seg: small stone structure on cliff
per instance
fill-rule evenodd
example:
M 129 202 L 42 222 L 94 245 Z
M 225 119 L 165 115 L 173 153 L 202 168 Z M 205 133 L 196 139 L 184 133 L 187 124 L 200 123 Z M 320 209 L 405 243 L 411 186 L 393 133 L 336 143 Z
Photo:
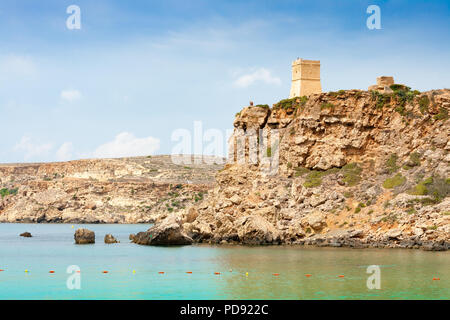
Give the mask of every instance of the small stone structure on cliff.
M 320 80 L 320 60 L 305 60 L 300 58 L 296 60 L 292 63 L 292 81 L 290 93 L 289 99 L 290 98 L 305 96 L 322 92 Z
M 376 85 L 372 85 L 368 87 L 368 90 L 371 91 L 377 91 L 383 93 L 391 93 L 394 91 L 389 87 L 394 84 L 394 78 L 391 76 L 379 76 L 381 77 L 377 77 L 377 81 Z

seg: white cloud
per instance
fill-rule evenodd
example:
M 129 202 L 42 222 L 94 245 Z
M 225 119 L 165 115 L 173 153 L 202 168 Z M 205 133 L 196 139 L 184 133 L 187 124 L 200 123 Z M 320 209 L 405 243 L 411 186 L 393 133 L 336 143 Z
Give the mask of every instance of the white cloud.
M 66 100 L 64 101 L 72 102 L 80 99 L 81 97 L 81 92 L 77 90 L 73 90 L 71 89 L 69 90 L 65 90 L 61 91 L 60 95 L 61 99 Z
M 58 161 L 67 161 L 72 159 L 73 148 L 73 144 L 70 142 L 64 142 L 56 152 L 56 157 Z
M 23 136 L 19 143 L 15 145 L 14 150 L 15 151 L 20 151 L 24 152 L 24 159 L 26 160 L 37 157 L 41 157 L 47 155 L 52 148 L 52 144 L 50 143 L 38 144 L 40 143 L 33 142 L 31 138 L 27 136 Z
M 16 76 L 20 77 L 27 76 L 33 76 L 36 72 L 36 67 L 33 61 L 30 57 L 25 56 L 13 55 L 8 55 L 0 58 L 0 73 L 1 73 L 8 77 L 12 77 Z
M 132 133 L 126 132 L 122 132 L 116 136 L 114 140 L 106 143 L 100 146 L 95 150 L 93 154 L 95 158 L 113 158 L 120 157 L 143 156 L 152 154 L 159 149 L 160 144 L 160 140 L 156 138 L 152 137 L 140 138 L 135 137 Z
M 247 87 L 257 82 L 264 82 L 262 83 L 268 84 L 281 85 L 281 81 L 280 78 L 273 76 L 272 75 L 270 71 L 264 68 L 259 68 L 253 72 L 248 74 L 243 75 L 234 81 L 234 85 L 238 87 Z

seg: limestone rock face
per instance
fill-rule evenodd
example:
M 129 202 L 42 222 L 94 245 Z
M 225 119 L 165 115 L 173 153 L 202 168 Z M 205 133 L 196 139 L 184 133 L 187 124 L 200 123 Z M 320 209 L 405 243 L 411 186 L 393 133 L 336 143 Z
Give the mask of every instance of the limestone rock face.
M 311 228 L 312 228 L 315 230 L 320 230 L 326 225 L 325 220 L 324 214 L 323 214 L 320 212 L 315 212 L 307 216 L 307 222 Z
M 193 241 L 184 231 L 181 225 L 181 221 L 174 215 L 170 215 L 164 220 L 156 224 L 147 231 L 138 233 L 131 239 L 134 243 L 142 245 L 189 245 L 193 243 Z
M 77 229 L 74 235 L 75 243 L 78 244 L 91 244 L 95 243 L 95 233 L 92 231 L 87 229 L 81 228 L 79 229 Z
M 441 250 L 447 248 L 450 241 L 450 186 L 447 178 L 450 174 L 450 123 L 448 115 L 450 108 L 450 90 L 444 89 L 419 93 L 411 91 L 401 93 L 373 92 L 350 90 L 310 95 L 307 99 L 297 98 L 281 102 L 272 108 L 257 106 L 246 107 L 236 115 L 233 134 L 229 140 L 236 148 L 240 139 L 244 161 L 239 162 L 237 148 L 229 156 L 229 163 L 215 176 L 216 184 L 205 200 L 195 205 L 195 214 L 184 215 L 183 227 L 193 240 L 200 243 L 295 244 L 362 248 L 367 246 L 413 248 L 428 246 L 430 250 Z M 278 167 L 273 171 L 266 171 L 267 163 L 260 159 L 256 162 L 250 162 L 250 139 L 256 130 L 271 137 L 278 135 Z M 379 84 L 388 87 L 393 79 L 380 79 Z M 261 151 L 269 154 L 268 144 Z M 408 91 L 406 86 L 397 86 Z
M 223 167 L 221 158 L 205 157 L 199 161 L 198 157 L 191 157 L 191 165 L 176 164 L 170 156 L 154 156 L 117 159 L 96 159 L 54 163 L 18 164 L 0 164 L 0 188 L 5 193 L 0 199 L 0 223 L 72 223 L 152 223 L 165 218 L 169 212 L 181 212 L 184 207 L 189 207 L 207 195 L 213 184 L 215 172 Z
M 252 245 L 269 244 L 277 244 L 280 240 L 280 235 L 278 230 L 268 221 L 262 217 L 256 215 L 254 216 L 246 216 L 239 219 L 235 222 L 236 229 L 238 230 L 238 236 L 241 243 L 246 244 Z
M 114 236 L 110 234 L 106 234 L 104 238 L 104 242 L 107 244 L 119 243 L 119 242 Z

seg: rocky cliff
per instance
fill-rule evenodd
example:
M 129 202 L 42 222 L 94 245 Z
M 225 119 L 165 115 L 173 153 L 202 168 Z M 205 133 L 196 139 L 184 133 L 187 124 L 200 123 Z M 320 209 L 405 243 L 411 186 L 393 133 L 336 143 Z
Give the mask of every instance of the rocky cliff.
M 306 244 L 363 247 L 368 246 L 417 248 L 422 247 L 437 250 L 447 249 L 450 238 L 450 181 L 449 176 L 450 90 L 435 90 L 421 93 L 400 85 L 388 94 L 371 91 L 352 90 L 326 93 L 280 101 L 271 108 L 266 105 L 245 107 L 235 118 L 233 139 L 251 136 L 254 129 L 260 129 L 270 136 L 276 131 L 279 136 L 279 165 L 275 174 L 270 175 L 262 169 L 262 163 L 249 163 L 249 140 L 245 144 L 245 162 L 230 163 L 216 176 L 216 185 L 205 201 L 186 210 L 181 222 L 186 233 L 196 242 L 260 244 Z M 268 147 L 267 154 L 274 153 Z
M 215 172 L 223 166 L 219 165 L 179 165 L 173 164 L 170 156 L 145 157 L 114 159 L 82 160 L 58 163 L 16 164 L 0 165 L 0 222 L 97 223 L 145 223 L 154 222 L 164 218 L 171 213 L 176 213 L 202 200 L 213 185 Z

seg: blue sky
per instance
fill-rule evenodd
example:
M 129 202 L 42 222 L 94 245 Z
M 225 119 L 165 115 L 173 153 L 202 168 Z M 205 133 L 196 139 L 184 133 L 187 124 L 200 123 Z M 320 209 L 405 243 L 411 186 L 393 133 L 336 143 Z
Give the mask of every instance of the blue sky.
M 367 89 L 379 75 L 393 75 L 396 81 L 419 90 L 450 87 L 450 1 L 313 1 L 255 0 L 249 1 L 175 0 L 153 1 L 83 0 L 1 1 L 0 5 L 0 117 L 3 137 L 0 141 L 0 163 L 67 160 L 94 157 L 153 154 L 170 154 L 175 143 L 170 139 L 174 130 L 181 128 L 193 130 L 194 121 L 201 121 L 204 130 L 212 128 L 221 130 L 232 129 L 233 115 L 249 102 L 273 104 L 289 95 L 291 62 L 298 57 L 321 60 L 322 91 L 345 89 Z M 81 8 L 81 30 L 69 30 L 66 26 L 66 8 L 73 3 Z M 374 4 L 381 8 L 381 30 L 370 30 L 366 27 L 367 7 Z

